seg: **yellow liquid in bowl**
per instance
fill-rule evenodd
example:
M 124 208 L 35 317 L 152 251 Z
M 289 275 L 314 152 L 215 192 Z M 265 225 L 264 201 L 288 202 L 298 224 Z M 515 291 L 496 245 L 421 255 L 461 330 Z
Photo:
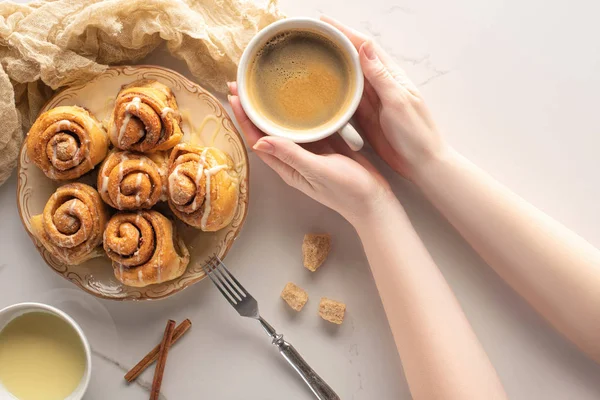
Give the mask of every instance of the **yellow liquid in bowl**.
M 83 344 L 78 334 L 67 322 L 52 314 L 41 312 L 32 312 L 21 315 L 9 322 L 0 333 L 0 384 L 19 400 L 64 400 L 76 389 L 83 376 L 86 365 L 86 358 Z

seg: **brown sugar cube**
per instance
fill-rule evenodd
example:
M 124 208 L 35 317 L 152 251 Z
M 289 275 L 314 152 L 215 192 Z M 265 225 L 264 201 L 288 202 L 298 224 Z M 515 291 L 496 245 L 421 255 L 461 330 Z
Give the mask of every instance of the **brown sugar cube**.
M 337 324 L 342 324 L 344 318 L 346 306 L 345 304 L 340 302 L 323 297 L 320 301 L 319 308 L 319 315 L 324 319 L 330 322 Z
M 312 272 L 316 271 L 323 263 L 327 257 L 331 246 L 331 238 L 329 234 L 305 234 L 302 247 L 304 266 Z
M 289 281 L 286 285 L 281 293 L 281 298 L 286 301 L 289 306 L 296 311 L 300 311 L 308 301 L 308 294 L 304 290 L 293 283 Z

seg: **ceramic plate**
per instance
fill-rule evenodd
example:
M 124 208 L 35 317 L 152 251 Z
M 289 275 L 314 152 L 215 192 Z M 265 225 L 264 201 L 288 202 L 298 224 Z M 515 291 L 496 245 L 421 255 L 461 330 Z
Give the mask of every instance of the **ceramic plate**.
M 78 105 L 88 108 L 100 121 L 107 121 L 114 105 L 114 100 L 122 85 L 141 79 L 155 79 L 167 85 L 173 90 L 183 117 L 184 143 L 193 140 L 202 145 L 213 145 L 231 155 L 240 177 L 240 197 L 235 217 L 229 226 L 217 232 L 206 233 L 187 226 L 178 220 L 177 226 L 190 251 L 191 257 L 190 263 L 184 275 L 175 280 L 142 288 L 124 286 L 114 276 L 110 260 L 106 257 L 96 258 L 77 266 L 65 265 L 53 257 L 32 234 L 30 221 L 33 216 L 41 213 L 48 199 L 61 183 L 53 182 L 44 175 L 27 156 L 25 146 L 20 149 L 17 198 L 20 217 L 34 244 L 49 267 L 85 291 L 101 298 L 121 300 L 147 300 L 164 298 L 180 291 L 205 277 L 201 267 L 210 257 L 216 254 L 224 258 L 239 232 L 245 220 L 248 203 L 248 158 L 244 142 L 220 102 L 206 90 L 176 72 L 163 68 L 151 66 L 113 67 L 84 85 L 71 87 L 60 92 L 50 99 L 40 112 L 62 105 Z M 93 171 L 78 180 L 95 186 L 96 173 Z M 162 211 L 169 208 L 159 204 L 158 208 Z

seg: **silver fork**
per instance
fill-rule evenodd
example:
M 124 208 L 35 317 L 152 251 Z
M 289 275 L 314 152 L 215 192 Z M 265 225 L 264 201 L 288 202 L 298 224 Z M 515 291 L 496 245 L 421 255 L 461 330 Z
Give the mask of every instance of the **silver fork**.
M 323 379 L 313 370 L 292 345 L 283 339 L 283 335 L 277 333 L 275 329 L 264 319 L 260 315 L 257 301 L 251 295 L 228 270 L 223 263 L 218 257 L 215 257 L 202 267 L 204 271 L 227 300 L 241 316 L 258 320 L 266 332 L 272 338 L 272 344 L 276 346 L 281 354 L 296 371 L 310 388 L 316 397 L 321 400 L 339 400 L 339 397 Z

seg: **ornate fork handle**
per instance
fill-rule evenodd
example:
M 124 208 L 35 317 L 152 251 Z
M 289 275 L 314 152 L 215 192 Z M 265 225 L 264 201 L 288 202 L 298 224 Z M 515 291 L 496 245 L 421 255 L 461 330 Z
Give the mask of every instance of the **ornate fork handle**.
M 213 257 L 203 268 L 206 273 L 225 298 L 241 316 L 254 319 L 259 321 L 266 332 L 271 338 L 273 343 L 288 362 L 297 372 L 311 389 L 315 396 L 320 400 L 339 400 L 339 397 L 311 367 L 306 362 L 300 355 L 294 347 L 283 339 L 283 335 L 278 334 L 274 328 L 263 319 L 260 315 L 257 301 L 251 295 L 227 269 L 223 263 L 218 257 Z
M 340 398 L 324 380 L 313 370 L 292 345 L 283 339 L 283 335 L 277 333 L 273 327 L 260 316 L 259 321 L 267 333 L 272 339 L 272 343 L 277 347 L 280 353 L 296 371 L 299 374 L 319 400 L 339 400 Z

